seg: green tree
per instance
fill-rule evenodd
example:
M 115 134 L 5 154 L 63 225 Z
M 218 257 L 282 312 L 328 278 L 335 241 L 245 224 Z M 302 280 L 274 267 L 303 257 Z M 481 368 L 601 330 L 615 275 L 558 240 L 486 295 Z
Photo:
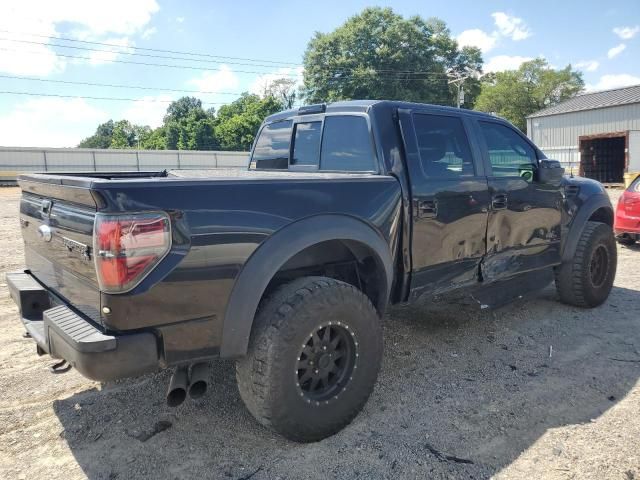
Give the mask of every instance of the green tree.
M 170 104 L 164 117 L 164 132 L 166 136 L 165 144 L 167 149 L 202 150 L 212 150 L 218 147 L 215 135 L 215 111 L 211 109 L 204 111 L 201 100 L 194 97 L 183 97 Z
M 482 60 L 478 49 L 460 50 L 443 21 L 435 18 L 425 20 L 417 15 L 406 19 L 389 8 L 367 8 L 330 33 L 326 34 L 317 32 L 308 45 L 304 57 L 304 96 L 308 102 L 332 101 L 348 99 L 390 99 L 452 105 L 455 97 L 448 83 L 448 71 L 453 70 L 481 70 Z
M 113 119 L 106 122 L 98 126 L 95 134 L 82 140 L 77 147 L 84 148 L 109 148 L 112 140 L 114 125 Z
M 550 67 L 546 60 L 539 58 L 524 63 L 516 70 L 493 73 L 483 77 L 481 85 L 481 92 L 475 103 L 475 109 L 482 111 L 494 113 L 508 120 L 522 130 L 526 131 L 526 117 L 531 114 L 544 108 L 555 105 L 580 93 L 584 87 L 584 83 L 581 72 L 573 70 L 570 64 L 561 70 L 556 70 Z
M 135 143 L 136 134 L 133 126 L 128 120 L 120 120 L 114 124 L 113 133 L 109 148 L 120 149 L 132 148 Z
M 215 135 L 220 145 L 223 150 L 246 150 L 250 149 L 259 127 L 265 117 L 283 109 L 282 103 L 272 96 L 261 99 L 258 95 L 243 93 L 240 98 L 230 104 L 220 107 L 216 118 Z
M 273 97 L 279 101 L 284 109 L 292 109 L 297 97 L 296 86 L 296 81 L 291 78 L 283 77 L 268 81 L 265 82 L 262 88 L 261 96 L 264 98 L 269 97 Z

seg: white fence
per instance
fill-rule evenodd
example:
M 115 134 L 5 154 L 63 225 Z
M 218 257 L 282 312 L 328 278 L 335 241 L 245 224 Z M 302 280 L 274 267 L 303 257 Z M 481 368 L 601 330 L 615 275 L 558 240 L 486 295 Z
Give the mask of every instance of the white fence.
M 247 167 L 249 152 L 207 151 L 158 150 L 83 149 L 77 148 L 52 148 L 0 147 L 0 181 L 14 181 L 18 174 L 27 172 L 120 171 L 160 171 L 166 169 L 201 169 L 229 167 Z

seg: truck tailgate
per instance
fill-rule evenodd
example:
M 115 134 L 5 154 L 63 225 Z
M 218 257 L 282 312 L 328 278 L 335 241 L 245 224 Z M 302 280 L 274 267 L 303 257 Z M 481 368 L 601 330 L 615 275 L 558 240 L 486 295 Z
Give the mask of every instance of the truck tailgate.
M 100 294 L 92 254 L 92 237 L 95 214 L 97 207 L 88 187 L 77 185 L 68 185 L 21 179 L 20 184 L 23 190 L 20 205 L 20 221 L 25 249 L 25 259 L 27 268 L 39 282 L 99 323 Z

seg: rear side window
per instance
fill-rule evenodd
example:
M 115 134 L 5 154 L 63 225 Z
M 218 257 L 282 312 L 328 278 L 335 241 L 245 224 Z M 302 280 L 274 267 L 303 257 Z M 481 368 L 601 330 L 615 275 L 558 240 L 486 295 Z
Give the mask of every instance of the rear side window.
M 529 143 L 524 140 L 519 134 L 509 127 L 496 123 L 479 121 L 480 129 L 484 137 L 487 148 L 493 176 L 500 176 L 521 177 L 528 181 L 533 180 L 533 172 L 537 163 L 536 153 Z
M 422 170 L 427 177 L 438 178 L 455 178 L 463 176 L 473 176 L 475 173 L 471 151 L 466 133 L 461 119 L 456 117 L 440 115 L 422 114 L 414 114 L 414 124 L 420 156 Z
M 288 165 L 289 149 L 291 136 L 292 120 L 286 120 L 272 123 L 264 127 L 261 131 L 255 146 L 252 158 L 252 166 L 255 165 L 255 168 L 270 169 L 287 169 Z
M 322 122 L 316 122 L 296 123 L 295 130 L 293 154 L 291 164 L 301 166 L 317 166 L 319 159 Z
M 320 166 L 321 170 L 344 171 L 376 171 L 375 159 L 367 122 L 365 118 L 360 116 L 326 116 L 324 123 L 324 132 L 322 138 L 322 144 Z
M 640 192 L 640 176 L 638 176 L 631 184 L 628 189 L 628 191 L 635 192 Z

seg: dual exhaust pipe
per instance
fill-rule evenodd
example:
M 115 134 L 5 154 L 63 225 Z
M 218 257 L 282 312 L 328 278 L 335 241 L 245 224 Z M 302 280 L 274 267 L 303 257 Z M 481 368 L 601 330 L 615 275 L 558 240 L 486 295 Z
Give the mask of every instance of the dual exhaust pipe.
M 197 363 L 192 366 L 190 373 L 188 366 L 181 366 L 177 367 L 170 381 L 166 397 L 167 404 L 171 407 L 176 407 L 184 402 L 188 394 L 193 399 L 199 399 L 206 393 L 208 386 L 209 368 L 209 364 L 205 363 Z

